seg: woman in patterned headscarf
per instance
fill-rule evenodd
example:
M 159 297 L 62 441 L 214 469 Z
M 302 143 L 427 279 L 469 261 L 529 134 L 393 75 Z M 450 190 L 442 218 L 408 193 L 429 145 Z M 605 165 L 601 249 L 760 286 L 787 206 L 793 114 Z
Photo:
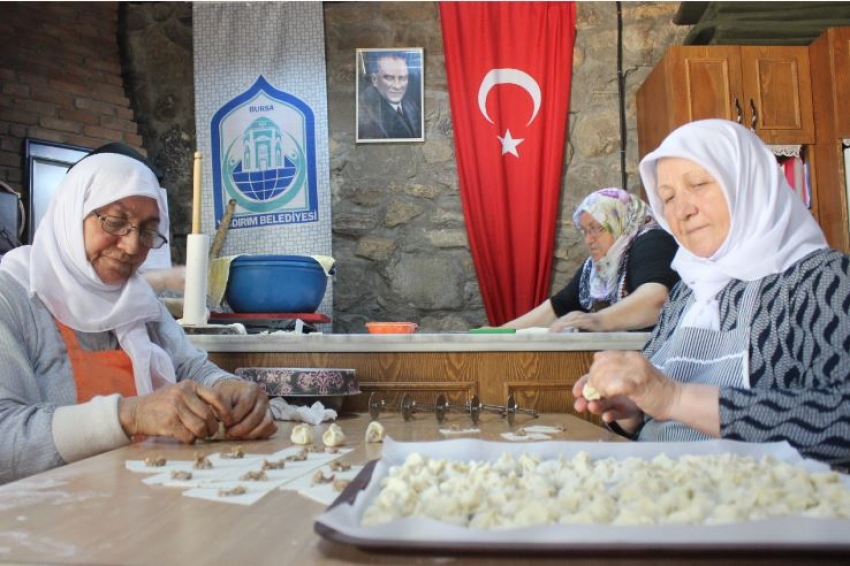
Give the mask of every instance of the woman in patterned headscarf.
M 719 438 L 750 442 L 787 441 L 805 455 L 845 468 L 850 466 L 850 256 L 828 248 L 822 231 L 804 204 L 786 182 L 770 149 L 749 129 L 727 120 L 706 120 L 689 123 L 672 132 L 659 147 L 641 160 L 640 170 L 652 208 L 663 228 L 674 235 L 680 247 L 672 265 L 681 273 L 681 283 L 675 287 L 644 352 L 598 352 L 587 376 L 579 380 L 574 389 L 576 411 L 589 410 L 626 434 L 650 441 L 684 441 Z
M 678 280 L 678 275 L 669 267 L 677 248 L 674 240 L 654 220 L 645 202 L 627 192 L 616 188 L 605 188 L 588 195 L 576 209 L 572 219 L 583 236 L 591 254 L 565 288 L 528 313 L 502 326 L 511 328 L 548 327 L 552 331 L 571 329 L 594 331 L 638 330 L 653 327 L 670 289 Z
M 88 156 L 72 167 L 60 183 L 30 245 L 16 248 L 4 256 L 0 265 L 0 379 L 0 484 L 125 445 L 136 435 L 173 437 L 188 443 L 217 433 L 221 421 L 230 438 L 265 438 L 275 431 L 266 396 L 256 384 L 243 381 L 212 364 L 203 352 L 194 347 L 137 271 L 151 249 L 167 245 L 168 217 L 156 176 L 144 162 L 125 154 L 106 152 Z

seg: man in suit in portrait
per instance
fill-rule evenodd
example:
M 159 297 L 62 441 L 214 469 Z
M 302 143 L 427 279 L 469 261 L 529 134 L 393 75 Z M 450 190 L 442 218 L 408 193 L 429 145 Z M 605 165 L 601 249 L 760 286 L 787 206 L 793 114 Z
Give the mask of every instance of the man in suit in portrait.
M 422 138 L 420 108 L 417 101 L 406 95 L 410 78 L 407 60 L 403 53 L 386 52 L 376 55 L 372 62 L 370 75 L 371 83 L 360 94 L 358 106 L 358 139 L 415 139 Z

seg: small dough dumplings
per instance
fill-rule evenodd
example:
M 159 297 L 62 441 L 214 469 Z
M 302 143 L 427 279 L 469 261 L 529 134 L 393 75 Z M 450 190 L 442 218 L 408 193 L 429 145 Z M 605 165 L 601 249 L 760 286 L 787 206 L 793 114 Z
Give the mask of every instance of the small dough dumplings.
M 294 426 L 291 433 L 290 439 L 294 444 L 305 445 L 312 444 L 314 440 L 314 437 L 312 429 L 310 425 L 302 423 Z
M 588 382 L 583 386 L 582 394 L 587 401 L 602 399 L 602 397 L 598 391 L 594 388 Z
M 385 430 L 382 424 L 377 421 L 372 421 L 368 426 L 365 433 L 365 439 L 367 443 L 382 443 L 385 435 Z
M 331 423 L 328 428 L 323 434 L 322 438 L 325 445 L 329 447 L 334 447 L 343 445 L 345 443 L 346 437 L 340 426 L 335 423 Z

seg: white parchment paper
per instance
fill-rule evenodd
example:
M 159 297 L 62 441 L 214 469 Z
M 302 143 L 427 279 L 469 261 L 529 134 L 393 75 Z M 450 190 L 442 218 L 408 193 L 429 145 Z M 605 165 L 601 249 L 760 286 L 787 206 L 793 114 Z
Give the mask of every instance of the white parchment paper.
M 771 455 L 778 459 L 803 466 L 813 472 L 830 470 L 827 465 L 802 458 L 788 443 L 755 444 L 721 440 L 675 443 L 616 443 L 555 441 L 520 444 L 464 439 L 411 443 L 402 443 L 386 438 L 381 461 L 377 463 L 368 486 L 360 492 L 353 505 L 340 504 L 317 517 L 316 522 L 330 530 L 330 538 L 360 546 L 407 549 L 415 548 L 474 549 L 538 549 L 542 551 L 576 548 L 617 548 L 701 547 L 722 548 L 787 547 L 850 548 L 850 521 L 789 517 L 753 522 L 706 526 L 676 526 L 548 525 L 513 529 L 481 530 L 455 526 L 430 519 L 412 517 L 373 527 L 360 527 L 360 520 L 365 510 L 380 491 L 380 482 L 391 466 L 402 464 L 409 453 L 416 452 L 434 458 L 467 461 L 471 460 L 494 461 L 505 452 L 518 456 L 524 453 L 537 455 L 546 460 L 562 455 L 569 458 L 582 451 L 594 459 L 638 457 L 650 459 L 662 453 L 672 458 L 689 454 L 700 455 L 728 453 L 757 457 Z M 844 477 L 845 483 L 850 487 L 850 478 Z

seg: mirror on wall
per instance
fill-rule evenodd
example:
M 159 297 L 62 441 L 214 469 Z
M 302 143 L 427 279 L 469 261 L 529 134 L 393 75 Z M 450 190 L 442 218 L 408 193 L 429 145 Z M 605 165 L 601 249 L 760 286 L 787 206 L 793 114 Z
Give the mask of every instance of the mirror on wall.
M 25 165 L 25 183 L 27 210 L 27 242 L 31 243 L 38 224 L 46 211 L 53 193 L 67 170 L 80 159 L 89 153 L 91 149 L 83 147 L 30 138 L 26 138 L 24 151 Z

